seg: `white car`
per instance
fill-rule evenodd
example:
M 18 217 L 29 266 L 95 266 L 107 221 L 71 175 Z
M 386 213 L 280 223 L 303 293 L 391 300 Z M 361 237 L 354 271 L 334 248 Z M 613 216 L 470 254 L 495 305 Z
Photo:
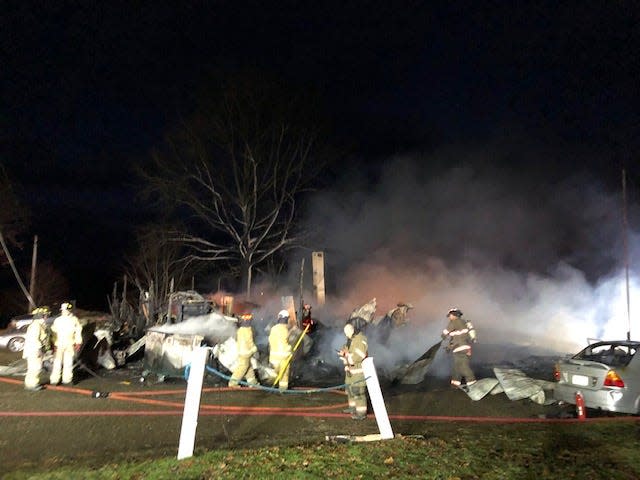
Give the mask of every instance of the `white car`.
M 577 391 L 582 394 L 587 408 L 598 409 L 614 412 L 634 414 L 640 414 L 640 347 L 640 341 L 602 341 L 591 344 L 573 357 L 561 360 L 557 363 L 554 374 L 557 382 L 554 392 L 554 399 L 575 405 Z
M 0 330 L 0 348 L 5 348 L 12 352 L 18 352 L 23 351 L 26 332 L 28 327 L 33 321 L 33 315 L 29 314 L 13 318 L 5 330 Z M 55 318 L 49 316 L 46 320 L 47 325 L 50 326 Z
M 25 325 L 18 329 L 13 328 L 9 328 L 5 330 L 0 330 L 0 348 L 5 348 L 12 352 L 19 352 L 23 350 L 25 341 L 26 332 L 28 325 Z

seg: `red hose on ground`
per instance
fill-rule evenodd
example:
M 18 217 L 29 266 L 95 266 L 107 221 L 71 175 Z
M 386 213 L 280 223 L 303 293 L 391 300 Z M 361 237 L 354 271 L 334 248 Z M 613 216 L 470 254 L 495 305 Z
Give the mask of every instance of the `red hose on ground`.
M 182 416 L 184 404 L 180 402 L 175 402 L 133 397 L 124 392 L 114 392 L 108 397 L 115 400 L 141 404 L 174 407 L 175 410 L 151 410 L 91 411 L 53 411 L 49 412 L 35 411 L 13 412 L 0 412 L 0 417 L 38 417 L 101 416 Z M 317 410 L 328 410 L 345 406 L 341 403 L 329 405 L 310 407 L 266 407 L 201 404 L 200 415 L 205 416 L 218 416 L 222 415 L 235 416 L 243 415 L 248 416 L 260 416 L 265 415 L 274 416 L 297 417 L 337 418 L 350 419 L 349 414 L 326 412 L 322 412 Z M 640 417 L 613 417 L 589 418 L 585 420 L 571 419 L 493 417 L 474 417 L 414 415 L 402 414 L 390 414 L 389 418 L 396 421 L 460 422 L 506 424 L 531 423 L 580 423 L 616 421 L 621 422 L 640 422 Z M 93 391 L 74 387 L 58 386 L 47 386 L 48 390 L 60 391 L 85 395 L 91 395 Z M 23 381 L 0 377 L 0 382 L 17 385 L 23 385 Z M 185 390 L 173 390 L 172 393 L 183 393 Z M 160 394 L 167 394 L 167 390 L 161 392 Z M 130 392 L 134 394 L 143 392 Z M 225 392 L 228 387 L 223 387 Z

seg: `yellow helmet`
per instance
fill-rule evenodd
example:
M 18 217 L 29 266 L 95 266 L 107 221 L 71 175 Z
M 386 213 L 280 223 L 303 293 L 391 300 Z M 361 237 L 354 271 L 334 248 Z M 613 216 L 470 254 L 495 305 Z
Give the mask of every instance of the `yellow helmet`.
M 31 313 L 34 317 L 35 318 L 44 318 L 50 315 L 50 311 L 49 307 L 45 306 L 42 307 L 38 307 L 34 309 Z

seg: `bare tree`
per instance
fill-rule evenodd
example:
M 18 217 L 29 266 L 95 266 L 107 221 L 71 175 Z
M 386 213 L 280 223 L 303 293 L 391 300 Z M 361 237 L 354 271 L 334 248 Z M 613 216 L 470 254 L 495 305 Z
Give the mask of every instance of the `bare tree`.
M 49 305 L 52 309 L 60 305 L 55 305 L 70 297 L 70 289 L 68 281 L 59 269 L 55 267 L 52 263 L 46 261 L 38 264 L 38 283 L 34 298 L 35 305 Z
M 275 82 L 254 82 L 245 78 L 224 85 L 207 105 L 201 105 L 197 113 L 167 140 L 167 148 L 154 154 L 151 168 L 146 176 L 152 191 L 159 193 L 166 202 L 173 205 L 186 221 L 187 230 L 173 232 L 173 237 L 189 247 L 188 260 L 226 262 L 239 266 L 244 289 L 250 297 L 254 269 L 277 253 L 282 252 L 296 243 L 300 234 L 296 230 L 297 199 L 321 166 L 317 151 L 318 129 L 310 125 L 306 99 L 291 94 Z
M 187 269 L 187 264 L 180 244 L 169 239 L 169 234 L 161 228 L 149 228 L 137 232 L 137 252 L 127 259 L 126 274 L 132 281 L 139 291 L 140 297 L 139 302 L 146 324 L 142 328 L 154 323 L 163 312 L 164 305 L 169 293 L 172 281 L 179 286 L 193 272 Z

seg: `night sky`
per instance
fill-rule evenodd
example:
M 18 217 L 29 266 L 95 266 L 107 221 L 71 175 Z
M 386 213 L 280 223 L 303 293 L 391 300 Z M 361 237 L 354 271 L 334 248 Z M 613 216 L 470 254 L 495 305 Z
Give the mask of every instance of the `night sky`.
M 266 8 L 263 2 L 156 2 L 132 6 L 127 2 L 26 2 L 5 5 L 0 20 L 1 56 L 0 157 L 33 219 L 26 237 L 40 235 L 40 255 L 63 270 L 80 305 L 104 309 L 113 280 L 121 274 L 122 256 L 130 250 L 132 228 L 149 220 L 150 210 L 136 193 L 140 189 L 134 166 L 144 161 L 172 127 L 194 108 L 194 94 L 211 72 L 221 75 L 248 68 L 281 78 L 297 88 L 319 90 L 332 132 L 331 143 L 346 153 L 352 166 L 370 171 L 371 189 L 389 157 L 416 152 L 429 152 L 449 146 L 470 146 L 517 141 L 544 150 L 586 153 L 531 161 L 528 157 L 495 160 L 495 168 L 543 170 L 551 183 L 577 171 L 586 171 L 612 190 L 618 187 L 621 166 L 628 168 L 632 197 L 638 185 L 640 52 L 640 5 L 636 2 L 412 2 L 277 2 L 278 7 Z M 30 248 L 14 253 L 21 266 L 29 265 Z

